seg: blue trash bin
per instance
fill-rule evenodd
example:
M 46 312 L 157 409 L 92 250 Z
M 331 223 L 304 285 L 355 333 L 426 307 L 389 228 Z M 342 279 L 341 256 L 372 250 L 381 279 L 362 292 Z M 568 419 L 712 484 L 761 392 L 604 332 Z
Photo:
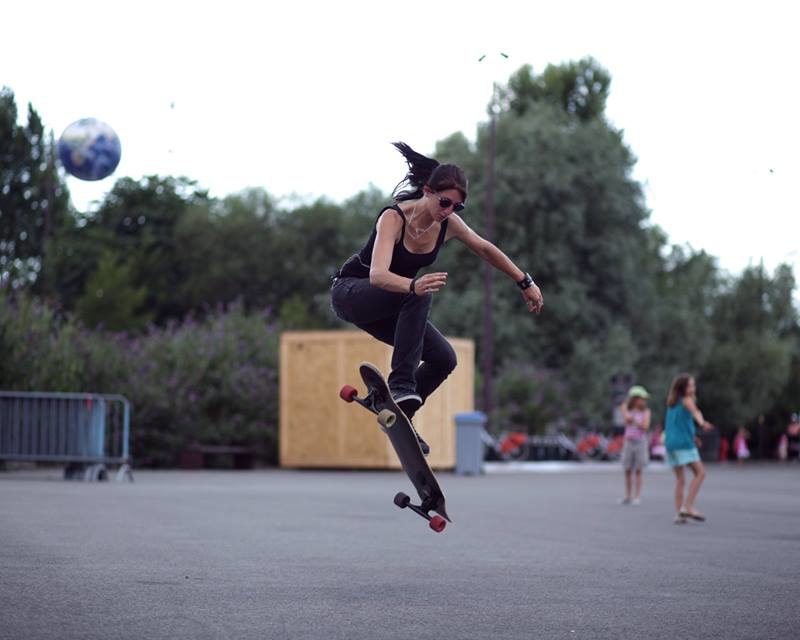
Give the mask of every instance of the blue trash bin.
M 484 447 L 482 436 L 488 418 L 482 411 L 470 412 L 455 414 L 456 434 L 456 462 L 455 473 L 461 475 L 477 475 L 483 473 Z

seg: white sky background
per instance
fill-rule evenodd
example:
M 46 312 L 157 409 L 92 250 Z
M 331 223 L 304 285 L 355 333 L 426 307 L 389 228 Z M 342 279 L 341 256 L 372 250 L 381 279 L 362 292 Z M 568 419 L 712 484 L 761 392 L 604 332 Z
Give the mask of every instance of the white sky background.
M 800 278 L 798 203 L 794 188 L 800 181 L 800 145 L 797 19 L 789 2 L 628 2 L 423 1 L 251 2 L 86 1 L 52 2 L 25 0 L 3 7 L 0 28 L 0 83 L 14 90 L 23 120 L 30 100 L 57 137 L 71 121 L 92 116 L 108 122 L 122 138 L 122 160 L 114 176 L 95 184 L 68 179 L 74 203 L 81 210 L 102 197 L 119 176 L 187 175 L 218 197 L 255 185 L 277 196 L 326 196 L 338 202 L 373 184 L 388 193 L 402 176 L 406 167 L 389 142 L 402 139 L 423 153 L 432 151 L 437 141 L 459 130 L 473 141 L 495 79 L 502 81 L 527 62 L 539 73 L 546 65 L 593 56 L 613 76 L 607 114 L 639 160 L 634 177 L 644 184 L 652 221 L 665 229 L 672 243 L 688 243 L 719 257 L 721 266 L 735 272 L 762 259 L 770 270 L 781 261 L 791 262 Z M 484 52 L 498 62 L 476 62 Z M 496 55 L 500 50 L 511 56 L 505 63 Z M 467 220 L 482 213 L 468 210 Z

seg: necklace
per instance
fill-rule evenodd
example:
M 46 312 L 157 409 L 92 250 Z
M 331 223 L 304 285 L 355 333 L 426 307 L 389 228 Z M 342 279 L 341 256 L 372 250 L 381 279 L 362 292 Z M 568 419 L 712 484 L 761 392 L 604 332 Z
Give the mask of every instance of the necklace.
M 430 225 L 423 229 L 418 231 L 414 231 L 412 227 L 412 222 L 414 221 L 416 214 L 416 203 L 412 210 L 412 214 L 409 220 L 408 227 L 409 233 L 413 239 L 417 239 L 426 233 L 432 228 L 436 221 L 432 221 Z

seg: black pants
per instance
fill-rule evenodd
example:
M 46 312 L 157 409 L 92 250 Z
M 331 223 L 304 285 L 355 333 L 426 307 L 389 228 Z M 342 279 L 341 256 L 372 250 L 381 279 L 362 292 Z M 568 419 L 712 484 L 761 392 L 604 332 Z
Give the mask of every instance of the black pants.
M 447 378 L 457 364 L 456 355 L 451 345 L 428 319 L 433 296 L 395 293 L 372 286 L 366 278 L 336 278 L 331 289 L 332 308 L 338 317 L 357 326 L 381 341 L 394 347 L 391 363 L 392 370 L 387 381 L 394 395 L 409 393 L 418 393 L 423 401 Z

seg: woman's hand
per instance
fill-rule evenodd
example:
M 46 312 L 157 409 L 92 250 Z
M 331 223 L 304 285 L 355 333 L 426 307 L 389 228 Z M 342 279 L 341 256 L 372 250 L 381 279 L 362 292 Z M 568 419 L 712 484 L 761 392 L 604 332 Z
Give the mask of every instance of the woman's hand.
M 543 307 L 543 296 L 538 286 L 535 283 L 530 286 L 521 292 L 529 311 L 539 315 Z
M 425 274 L 417 278 L 414 283 L 414 293 L 417 295 L 422 295 L 435 293 L 445 286 L 447 278 L 447 272 L 435 272 L 433 273 Z

